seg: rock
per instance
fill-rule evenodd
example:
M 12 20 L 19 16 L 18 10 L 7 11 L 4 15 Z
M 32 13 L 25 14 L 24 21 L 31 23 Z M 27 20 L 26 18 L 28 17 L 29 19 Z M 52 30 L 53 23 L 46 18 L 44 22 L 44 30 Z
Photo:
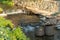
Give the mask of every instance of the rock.
M 24 1 L 23 0 L 21 1 L 18 0 L 16 4 L 20 4 L 18 3 L 22 4 L 17 6 L 22 6 L 23 9 L 24 7 L 36 14 L 41 14 L 45 16 L 48 15 L 55 14 L 53 13 L 58 12 L 59 7 L 58 6 L 58 2 L 56 1 L 51 1 L 53 0 L 47 1 L 42 0 L 32 1 L 34 0 L 30 1 L 32 0 Z

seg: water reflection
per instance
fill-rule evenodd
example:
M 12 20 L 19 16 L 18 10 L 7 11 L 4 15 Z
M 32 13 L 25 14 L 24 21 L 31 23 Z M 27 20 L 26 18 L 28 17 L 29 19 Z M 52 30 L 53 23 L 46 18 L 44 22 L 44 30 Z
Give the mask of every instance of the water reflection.
M 31 40 L 35 40 L 35 26 L 30 24 L 23 24 L 21 25 L 24 32 L 28 37 L 30 37 Z
M 30 26 L 32 25 L 26 25 L 28 26 L 24 27 L 23 28 L 25 32 L 31 31 L 29 32 L 34 31 L 35 27 Z
M 35 30 L 35 27 L 30 24 L 23 24 L 21 25 L 24 32 L 26 33 L 31 32 Z

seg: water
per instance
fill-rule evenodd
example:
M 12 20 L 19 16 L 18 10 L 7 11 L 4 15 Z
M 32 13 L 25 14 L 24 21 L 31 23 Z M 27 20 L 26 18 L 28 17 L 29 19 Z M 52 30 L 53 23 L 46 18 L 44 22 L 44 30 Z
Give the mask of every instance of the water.
M 41 17 L 39 18 L 40 20 L 39 22 L 34 22 L 32 21 L 32 23 L 24 23 L 25 21 L 23 20 L 21 21 L 20 26 L 22 26 L 22 28 L 24 32 L 27 35 L 27 37 L 29 37 L 31 40 L 60 40 L 60 30 L 54 29 L 54 28 L 56 25 L 46 25 L 44 26 L 45 23 L 47 22 L 45 17 Z M 37 37 L 36 32 L 39 32 L 37 34 L 39 33 L 39 35 Z M 56 34 L 54 34 L 54 30 Z M 50 23 L 52 20 L 50 20 Z M 60 25 L 57 25 L 57 26 L 60 26 Z M 60 29 L 60 27 L 57 28 Z M 27 20 L 28 22 L 29 20 Z M 50 34 L 52 34 L 51 36 Z M 34 16 L 33 16 L 34 17 Z M 46 21 L 46 22 L 45 21 Z M 55 22 L 55 21 L 54 21 Z M 40 33 L 41 33 L 41 34 Z M 43 34 L 43 35 L 42 34 Z M 42 36 L 41 36 L 42 35 Z
M 25 34 L 32 40 L 37 40 L 36 37 L 36 29 L 40 29 L 39 28 L 43 23 L 43 19 L 41 17 L 42 21 L 37 22 L 39 21 L 35 22 L 31 21 L 33 22 L 31 23 L 23 23 L 26 21 L 23 21 L 27 19 L 22 20 L 20 23 L 20 26 L 22 26 L 22 28 Z M 34 17 L 36 16 L 31 15 Z M 34 19 L 33 17 L 32 21 L 33 19 Z M 29 21 L 28 19 L 27 21 Z M 36 18 L 35 17 L 35 19 L 36 19 Z M 39 19 L 40 19 L 40 18 L 39 17 Z M 44 19 L 45 19 L 45 18 L 44 17 Z M 30 18 L 30 20 L 31 20 L 31 19 Z M 40 39 L 40 38 L 39 37 L 39 39 Z
M 27 25 L 23 26 L 25 25 L 22 25 L 23 30 L 26 35 L 32 40 L 35 40 L 35 27 L 32 26 L 28 24 Z

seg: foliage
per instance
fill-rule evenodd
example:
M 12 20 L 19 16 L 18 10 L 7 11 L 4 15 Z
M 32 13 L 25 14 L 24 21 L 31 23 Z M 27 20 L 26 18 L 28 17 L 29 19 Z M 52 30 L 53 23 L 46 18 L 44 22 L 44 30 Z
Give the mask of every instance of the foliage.
M 12 7 L 13 5 L 14 7 L 14 2 L 6 1 L 4 1 L 1 3 Z
M 7 11 L 8 9 L 12 9 L 14 6 L 14 2 L 11 0 L 0 0 L 0 13 Z
M 0 18 L 0 40 L 29 40 L 24 33 L 23 33 L 21 28 L 19 27 L 14 28 L 13 25 L 10 20 L 6 20 L 5 18 L 1 17 Z M 12 28 L 12 29 L 11 30 L 11 28 Z
M 18 27 L 14 30 L 13 31 L 14 35 L 16 36 L 18 40 L 29 40 L 29 37 L 28 39 L 24 33 L 23 33 L 21 28 L 19 27 Z
M 5 40 L 14 40 L 12 39 L 16 40 L 16 38 L 12 33 L 12 31 L 10 31 L 10 28 L 4 27 L 0 27 L 0 39 Z M 13 39 L 13 37 L 14 37 L 14 38 Z
M 0 13 L 4 12 L 3 11 L 2 7 L 1 9 L 0 7 Z
M 11 1 L 13 0 L 0 0 L 0 3 L 8 6 L 14 6 L 14 2 Z
M 6 18 L 0 17 L 0 27 L 5 27 L 10 26 L 8 27 L 13 28 L 13 25 L 11 21 L 9 20 L 4 19 Z

